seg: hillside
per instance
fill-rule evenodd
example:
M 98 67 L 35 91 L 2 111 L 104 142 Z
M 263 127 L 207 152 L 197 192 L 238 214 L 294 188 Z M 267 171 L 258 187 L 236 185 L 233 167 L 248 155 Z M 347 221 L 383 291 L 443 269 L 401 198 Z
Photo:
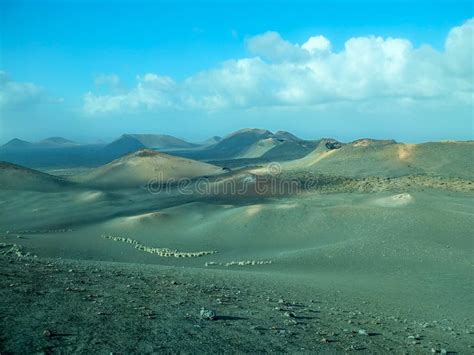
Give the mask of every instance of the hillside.
M 474 149 L 474 142 L 439 142 L 416 144 L 402 144 L 391 141 L 373 142 L 359 140 L 350 144 L 345 145 L 338 149 L 331 150 L 321 146 L 303 158 L 284 164 L 284 169 L 307 170 L 323 174 L 360 177 L 365 176 L 396 176 L 426 174 L 436 176 L 448 176 L 468 178 L 474 177 L 473 157 Z
M 0 149 L 4 150 L 17 149 L 21 149 L 30 147 L 34 144 L 33 143 L 16 138 L 14 138 L 0 147 Z
M 51 191 L 59 189 L 59 188 L 72 185 L 71 183 L 58 177 L 10 163 L 4 162 L 0 162 L 0 190 L 18 190 L 25 191 L 23 190 L 40 191 Z
M 175 137 L 173 136 L 161 134 L 134 134 L 131 136 L 137 139 L 148 148 L 165 149 L 177 149 L 192 148 L 198 146 L 197 144 L 191 143 Z
M 237 157 L 241 154 L 248 150 L 251 146 L 262 140 L 264 140 L 272 137 L 273 134 L 270 131 L 261 129 L 244 129 L 233 133 L 225 137 L 215 145 L 212 148 L 209 153 L 215 158 L 223 157 L 227 158 L 232 157 Z
M 124 134 L 116 140 L 108 145 L 107 147 L 120 146 L 124 147 L 128 145 L 131 149 L 135 149 L 135 147 L 141 147 L 159 149 L 161 150 L 166 149 L 177 149 L 192 148 L 198 146 L 198 145 L 191 143 L 185 141 L 169 135 L 157 134 Z
M 218 136 L 213 136 L 209 138 L 200 144 L 203 146 L 207 146 L 215 144 L 222 140 L 222 137 Z
M 188 178 L 190 179 L 202 176 L 210 176 L 225 173 L 222 168 L 209 164 L 201 162 L 173 156 L 146 149 L 132 153 L 98 168 L 78 178 L 78 181 L 91 185 L 107 187 L 133 187 L 146 185 L 150 182 L 158 183 L 175 182 L 179 179 Z
M 319 141 L 307 141 L 299 138 L 288 132 L 280 131 L 273 133 L 271 131 L 262 129 L 246 128 L 232 133 L 223 138 L 216 143 L 211 145 L 197 148 L 193 150 L 173 151 L 173 154 L 194 159 L 207 160 L 211 160 L 254 159 L 258 159 L 262 161 L 275 160 L 280 161 L 300 158 L 314 150 Z
M 104 148 L 104 150 L 108 156 L 119 157 L 136 151 L 147 147 L 137 139 L 130 135 L 122 135 L 121 137 L 108 144 Z

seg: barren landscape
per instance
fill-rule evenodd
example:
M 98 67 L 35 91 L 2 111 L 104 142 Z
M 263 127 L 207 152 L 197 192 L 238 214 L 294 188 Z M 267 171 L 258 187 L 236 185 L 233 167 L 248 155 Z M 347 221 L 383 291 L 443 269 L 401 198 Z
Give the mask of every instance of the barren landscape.
M 474 354 L 474 2 L 470 0 L 0 0 L 0 355 L 9 354 L 332 354 Z
M 103 163 L 87 146 L 43 147 L 0 147 L 0 155 L 10 160 L 0 164 L 0 205 L 1 319 L 0 350 L 7 353 L 152 352 L 293 352 L 317 351 L 327 353 L 362 351 L 370 353 L 471 353 L 473 349 L 473 253 L 472 234 L 474 206 L 473 142 L 439 142 L 412 144 L 366 139 L 345 143 L 330 139 L 305 141 L 287 132 L 245 129 L 204 145 L 183 142 L 176 150 L 176 140 L 170 139 L 172 146 L 155 146 L 154 135 L 123 135 L 115 160 Z M 63 166 L 53 160 L 59 150 L 75 149 L 75 160 Z M 43 165 L 43 157 L 35 162 L 36 149 L 49 152 L 50 166 Z M 138 138 L 149 145 L 139 146 L 129 140 Z M 89 167 L 80 163 L 90 158 Z

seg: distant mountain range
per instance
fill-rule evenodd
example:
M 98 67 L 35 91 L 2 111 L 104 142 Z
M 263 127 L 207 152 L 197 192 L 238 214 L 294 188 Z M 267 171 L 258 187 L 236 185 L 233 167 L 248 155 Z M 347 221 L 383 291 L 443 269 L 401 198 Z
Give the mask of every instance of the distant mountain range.
M 71 146 L 77 146 L 79 143 L 74 142 L 61 137 L 51 137 L 41 141 L 33 143 L 15 138 L 3 145 L 2 148 L 9 149 L 20 149 L 38 147 L 36 148 L 47 147 Z
M 259 129 L 242 129 L 223 138 L 216 136 L 210 138 L 201 144 L 192 143 L 169 135 L 157 134 L 125 134 L 110 143 L 82 144 L 60 137 L 51 137 L 38 142 L 29 142 L 15 138 L 4 145 L 0 149 L 0 160 L 31 167 L 48 167 L 61 166 L 65 167 L 86 166 L 98 166 L 125 155 L 144 148 L 169 152 L 174 155 L 200 160 L 259 159 L 263 161 L 267 159 L 288 160 L 303 157 L 314 149 L 320 141 L 311 141 L 303 140 L 288 132 L 280 131 L 273 133 L 267 130 Z
M 172 136 L 156 134 L 124 134 L 116 140 L 105 146 L 104 150 L 112 155 L 119 155 L 119 156 L 133 152 L 142 149 L 146 148 L 158 150 L 183 149 L 187 148 L 188 149 L 200 146 L 197 144 L 190 143 Z
M 303 140 L 288 132 L 280 131 L 273 133 L 271 131 L 262 129 L 251 129 L 247 128 L 231 133 L 213 144 L 196 149 L 175 151 L 171 150 L 171 154 L 182 156 L 189 158 L 201 160 L 210 160 L 214 161 L 239 159 L 244 160 L 256 160 L 261 161 L 278 160 L 282 161 L 300 158 L 308 154 L 316 148 L 320 140 Z
M 125 134 L 110 143 L 82 144 L 60 137 L 51 137 L 38 142 L 29 142 L 18 139 L 14 139 L 0 147 L 0 160 L 32 168 L 45 167 L 96 167 L 131 153 L 145 149 L 149 149 L 189 159 L 205 161 L 219 166 L 232 168 L 248 165 L 256 165 L 272 161 L 298 161 L 302 164 L 314 165 L 314 161 L 318 161 L 318 169 L 332 170 L 336 167 L 343 172 L 353 163 L 352 171 L 357 171 L 370 161 L 379 161 L 380 170 L 387 164 L 386 158 L 394 152 L 401 155 L 400 163 L 404 166 L 411 161 L 404 161 L 403 157 L 413 155 L 411 145 L 398 144 L 393 140 L 379 140 L 367 138 L 359 139 L 350 143 L 342 143 L 334 139 L 328 138 L 305 140 L 285 131 L 272 132 L 264 129 L 247 128 L 232 133 L 224 137 L 212 137 L 201 144 L 191 143 L 172 136 L 159 134 Z M 459 160 L 463 161 L 471 156 L 466 155 L 472 146 L 465 152 L 462 145 L 450 147 L 454 155 L 445 159 Z M 320 155 L 333 150 L 341 150 L 341 154 L 334 155 L 322 161 Z M 422 147 L 415 150 L 418 155 L 428 146 L 416 145 Z M 430 152 L 443 143 L 435 143 L 434 148 L 425 151 Z M 411 171 L 412 169 L 400 169 L 398 171 Z M 420 157 L 418 164 L 424 165 Z
M 96 166 L 101 165 L 127 154 L 141 149 L 148 148 L 157 150 L 184 149 L 190 149 L 201 146 L 197 144 L 190 143 L 172 136 L 157 134 L 125 134 L 108 144 L 104 143 L 88 144 L 80 144 L 61 137 L 51 137 L 38 142 L 29 142 L 15 138 L 4 145 L 0 147 L 0 160 L 31 167 L 47 167 L 62 166 L 66 167 L 83 166 Z
M 0 159 L 8 162 L 0 162 L 0 189 L 21 189 L 24 183 L 32 190 L 46 191 L 55 190 L 75 183 L 30 169 L 33 167 L 97 167 L 74 182 L 93 186 L 126 187 L 143 186 L 150 178 L 160 176 L 165 179 L 191 178 L 224 174 L 235 168 L 244 168 L 254 172 L 266 169 L 266 161 L 281 161 L 281 171 L 298 173 L 361 178 L 372 176 L 390 178 L 390 177 L 427 175 L 435 177 L 452 177 L 473 179 L 474 175 L 474 142 L 436 142 L 417 144 L 405 144 L 390 140 L 380 140 L 365 138 L 348 143 L 343 143 L 327 138 L 311 141 L 301 139 L 287 132 L 273 133 L 267 130 L 245 129 L 233 133 L 213 143 L 197 145 L 168 136 L 156 135 L 124 135 L 109 144 L 83 145 L 57 137 L 34 143 L 14 139 L 0 148 Z M 182 155 L 194 155 L 214 159 L 203 162 Z M 156 149 L 158 145 L 164 149 L 171 147 L 180 149 L 165 154 Z M 154 149 L 147 148 L 144 144 L 155 145 Z

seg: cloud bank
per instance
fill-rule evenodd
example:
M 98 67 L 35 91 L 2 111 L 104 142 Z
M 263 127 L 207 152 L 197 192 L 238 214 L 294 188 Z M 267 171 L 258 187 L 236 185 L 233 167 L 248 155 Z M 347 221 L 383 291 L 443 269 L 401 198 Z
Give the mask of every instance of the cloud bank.
M 13 81 L 6 72 L 0 70 L 0 109 L 5 110 L 20 108 L 38 103 L 45 97 L 45 90 L 41 87 L 33 83 Z
M 343 50 L 336 52 L 327 38 L 321 35 L 312 36 L 303 44 L 292 43 L 284 39 L 276 32 L 269 32 L 252 37 L 246 41 L 249 57 L 227 61 L 215 68 L 195 74 L 180 83 L 169 77 L 151 73 L 136 77 L 136 86 L 129 89 L 100 95 L 89 92 L 84 95 L 83 111 L 88 115 L 153 111 L 164 109 L 215 111 L 224 109 L 270 107 L 295 107 L 321 105 L 337 102 L 385 102 L 389 100 L 407 105 L 429 100 L 465 106 L 472 105 L 474 82 L 473 56 L 474 38 L 474 19 L 470 19 L 460 26 L 452 28 L 447 35 L 443 51 L 438 51 L 427 45 L 416 47 L 407 39 L 397 38 L 385 38 L 373 36 L 351 38 L 345 42 Z M 100 77 L 99 82 L 121 82 L 116 75 Z

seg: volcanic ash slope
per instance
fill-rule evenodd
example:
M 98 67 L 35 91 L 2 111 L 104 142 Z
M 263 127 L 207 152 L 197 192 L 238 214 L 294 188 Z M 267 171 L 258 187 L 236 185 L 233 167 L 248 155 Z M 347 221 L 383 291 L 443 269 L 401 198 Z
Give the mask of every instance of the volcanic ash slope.
M 158 183 L 176 182 L 177 180 L 187 178 L 191 179 L 203 176 L 214 176 L 225 172 L 222 168 L 213 165 L 184 158 L 176 157 L 151 150 L 144 149 L 122 157 L 96 169 L 80 177 L 79 181 L 89 185 L 105 187 L 134 187 L 144 185 L 151 181 Z

